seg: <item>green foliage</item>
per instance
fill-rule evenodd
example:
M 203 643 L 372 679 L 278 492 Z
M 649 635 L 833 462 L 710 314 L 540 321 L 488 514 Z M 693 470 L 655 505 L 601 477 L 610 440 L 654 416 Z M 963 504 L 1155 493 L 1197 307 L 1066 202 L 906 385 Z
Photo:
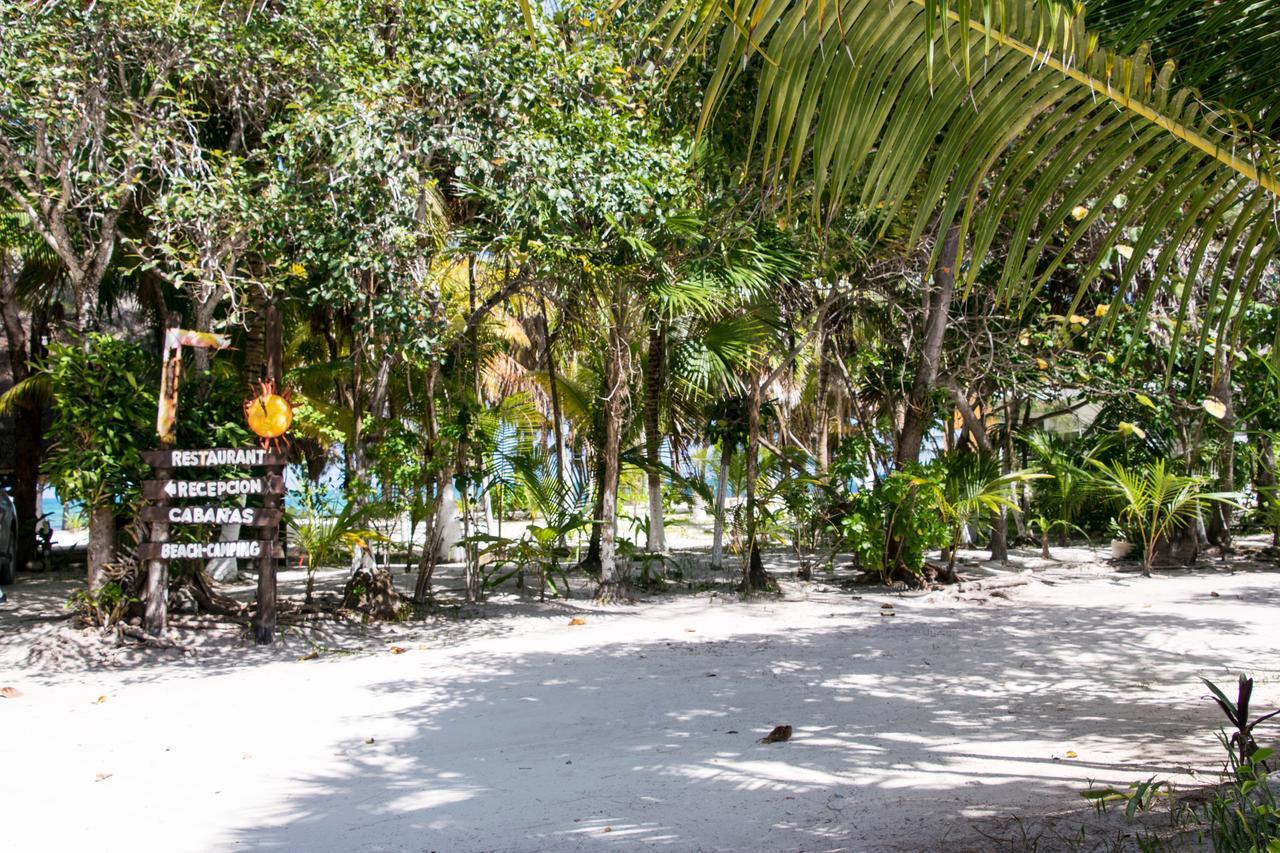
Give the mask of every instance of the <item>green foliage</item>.
M 245 392 L 239 376 L 230 363 L 215 360 L 212 370 L 203 376 L 185 376 L 181 390 L 176 425 L 178 447 L 236 447 L 246 445 L 256 440 L 246 426 L 243 407 Z
M 888 576 L 896 570 L 904 569 L 916 575 L 923 573 L 926 553 L 947 543 L 951 529 L 939 505 L 939 497 L 945 489 L 945 469 L 936 462 L 889 473 L 869 487 L 861 488 L 850 496 L 847 512 L 839 522 L 839 529 L 863 569 Z
M 1134 469 L 1127 468 L 1119 462 L 1104 463 L 1093 459 L 1093 464 L 1098 473 L 1098 489 L 1115 503 L 1120 512 L 1119 521 L 1135 533 L 1143 548 L 1143 571 L 1149 575 L 1155 556 L 1156 547 L 1173 532 L 1192 522 L 1209 503 L 1217 502 L 1239 507 L 1234 494 L 1205 491 L 1205 478 L 1180 475 L 1171 472 L 1162 460 Z
M 1228 780 L 1203 807 L 1202 815 L 1209 828 L 1210 837 L 1217 853 L 1235 853 L 1240 850 L 1249 853 L 1280 853 L 1280 808 L 1270 776 L 1267 762 L 1276 755 L 1273 749 L 1261 749 L 1242 761 L 1223 735 L 1221 739 L 1228 755 Z
M 287 522 L 294 542 L 305 555 L 300 562 L 304 560 L 307 573 L 306 600 L 311 601 L 316 569 L 333 565 L 337 559 L 349 556 L 357 548 L 366 547 L 368 543 L 382 538 L 379 534 L 365 526 L 373 510 L 368 506 L 360 506 L 354 501 L 348 501 L 336 515 L 328 513 L 326 502 L 313 487 L 303 491 L 301 512 L 292 513 Z
M 96 506 L 128 504 L 139 497 L 139 484 L 148 471 L 140 453 L 153 445 L 157 401 L 154 391 L 154 360 L 137 345 L 102 334 L 90 334 L 81 345 L 54 344 L 37 370 L 48 377 L 52 394 L 52 407 L 56 416 L 49 433 L 53 444 L 47 460 L 48 476 L 63 500 Z
M 75 612 L 80 622 L 97 627 L 110 627 L 121 621 L 132 604 L 140 603 L 139 599 L 126 593 L 124 586 L 118 581 L 113 580 L 105 583 L 96 590 L 80 589 L 73 591 L 65 607 Z
M 1254 684 L 1253 679 L 1241 674 L 1238 683 L 1237 699 L 1231 700 L 1214 682 L 1201 678 L 1234 730 L 1230 736 L 1220 731 L 1218 737 L 1227 754 L 1226 784 L 1218 787 L 1202 809 L 1202 816 L 1208 825 L 1215 851 L 1247 851 L 1251 853 L 1277 853 L 1280 849 L 1280 810 L 1273 784 L 1270 780 L 1268 763 L 1275 755 L 1275 749 L 1259 748 L 1252 734 L 1258 725 L 1280 714 L 1280 710 L 1251 719 L 1250 704 Z
M 937 507 L 944 521 L 952 530 L 947 571 L 948 579 L 953 579 L 956 549 L 959 545 L 964 525 L 971 521 L 981 522 L 1004 511 L 1018 512 L 1019 508 L 1013 497 L 1013 488 L 1017 483 L 1048 477 L 1033 469 L 1002 473 L 1000 459 L 993 454 L 958 451 L 953 451 L 938 460 L 944 471 L 942 487 L 936 494 Z
M 1271 208 L 1280 189 L 1274 139 L 1250 131 L 1275 101 L 1263 98 L 1257 115 L 1223 124 L 1176 75 L 1172 49 L 1158 65 L 1143 38 L 1159 31 L 1164 15 L 1132 15 L 1133 28 L 1122 42 L 1133 54 L 1118 53 L 1090 26 L 1093 4 L 1050 0 L 909 0 L 899 3 L 756 0 L 730 8 L 712 0 L 672 1 L 663 8 L 679 10 L 668 41 L 683 40 L 682 59 L 701 55 L 708 39 L 720 42 L 704 100 L 703 123 L 743 120 L 725 104 L 738 81 L 753 83 L 752 140 L 764 179 L 788 189 L 809 189 L 810 218 L 829 223 L 847 197 L 910 222 L 913 239 L 959 227 L 972 255 L 962 287 L 975 285 L 989 255 L 1003 255 L 994 293 L 1019 314 L 1075 252 L 1085 254 L 1066 302 L 1070 316 L 1121 246 L 1126 260 L 1109 302 L 1119 306 L 1139 287 L 1139 312 L 1145 316 L 1175 261 L 1196 276 L 1206 255 L 1190 247 L 1224 232 L 1240 256 L 1224 307 L 1245 305 L 1268 260 L 1248 255 L 1252 247 L 1271 241 Z M 1215 4 L 1214 21 L 1251 18 L 1257 4 L 1251 0 Z M 1267 49 L 1268 26 L 1248 27 L 1245 53 Z M 1147 256 L 1155 258 L 1156 275 L 1138 277 Z M 1221 73 L 1218 60 L 1190 52 Z M 1215 281 L 1222 281 L 1226 263 L 1214 270 Z M 1123 86 L 1114 76 L 1125 68 Z M 931 251 L 937 263 L 940 239 Z

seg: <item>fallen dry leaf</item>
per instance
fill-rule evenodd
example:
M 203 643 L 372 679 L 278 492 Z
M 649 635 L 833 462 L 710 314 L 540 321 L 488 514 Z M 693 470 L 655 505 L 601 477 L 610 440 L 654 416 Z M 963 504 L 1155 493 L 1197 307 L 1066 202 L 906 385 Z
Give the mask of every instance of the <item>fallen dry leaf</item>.
M 431 647 L 427 644 L 418 644 L 417 647 L 418 650 L 429 650 L 430 648 Z
M 569 622 L 569 626 L 581 626 L 586 624 L 586 619 L 581 617 L 573 617 Z
M 404 647 L 392 645 L 389 649 L 390 653 L 395 654 L 401 654 L 405 653 L 409 650 Z
M 794 728 L 790 725 L 778 725 L 769 734 L 759 740 L 760 743 L 771 743 L 786 742 L 791 738 Z
M 1065 753 L 1065 757 L 1071 759 L 1077 758 L 1078 756 L 1077 752 L 1070 750 Z
M 605 833 L 609 833 L 612 832 L 612 827 L 606 826 L 602 831 Z
M 100 695 L 96 700 L 94 704 L 100 704 L 104 703 L 107 699 L 107 695 Z
M 98 782 L 109 778 L 114 774 L 108 773 L 96 773 L 94 782 Z
M 319 657 L 318 651 L 313 650 L 307 654 L 301 656 L 296 660 L 301 661 L 305 661 L 314 660 Z
M 1216 598 L 1220 597 L 1219 593 L 1215 591 L 1211 591 L 1210 596 Z
M 884 603 L 881 605 L 881 609 L 894 609 L 894 605 L 890 603 Z
M 0 698 L 6 698 L 13 699 L 22 697 L 24 694 L 17 688 L 9 686 L 0 687 Z

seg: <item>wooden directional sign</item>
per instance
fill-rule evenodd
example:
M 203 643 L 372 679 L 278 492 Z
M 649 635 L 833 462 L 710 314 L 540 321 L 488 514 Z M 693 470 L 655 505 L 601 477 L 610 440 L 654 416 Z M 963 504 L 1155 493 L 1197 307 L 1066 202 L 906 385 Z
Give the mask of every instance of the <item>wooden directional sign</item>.
M 219 498 L 246 495 L 283 495 L 285 491 L 284 478 L 276 473 L 263 476 L 233 479 L 187 480 L 143 480 L 143 495 L 146 500 L 159 501 L 195 498 Z
M 220 448 L 189 450 L 170 450 L 144 451 L 142 455 L 145 462 L 155 468 L 271 466 L 284 466 L 289 462 L 285 454 L 258 448 Z
M 281 519 L 280 509 L 268 509 L 241 507 L 160 506 L 145 506 L 139 512 L 139 517 L 145 522 L 166 522 L 172 524 L 189 524 L 208 525 L 237 524 L 254 527 L 276 527 Z
M 242 540 L 238 541 L 203 543 L 173 542 L 147 542 L 137 546 L 136 554 L 140 559 L 165 561 L 181 559 L 207 559 L 222 558 L 255 559 L 270 555 L 276 558 L 283 558 L 284 554 L 283 548 L 277 540 Z

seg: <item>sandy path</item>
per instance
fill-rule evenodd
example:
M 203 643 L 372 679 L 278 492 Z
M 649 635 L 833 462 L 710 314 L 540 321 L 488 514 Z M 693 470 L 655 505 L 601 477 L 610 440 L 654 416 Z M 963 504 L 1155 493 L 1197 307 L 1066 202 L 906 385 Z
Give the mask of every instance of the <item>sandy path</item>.
M 1153 579 L 1061 569 L 981 605 L 936 592 L 924 598 L 851 594 L 817 584 L 787 584 L 785 600 L 747 603 L 706 595 L 604 610 L 579 601 L 548 607 L 548 614 L 472 623 L 452 642 L 449 628 L 424 628 L 401 643 L 408 652 L 280 660 L 247 649 L 232 658 L 73 674 L 1 668 L 0 682 L 21 688 L 23 698 L 0 701 L 0 799 L 7 850 L 204 851 L 234 849 L 441 851 L 626 850 L 651 847 L 683 851 L 993 849 L 971 826 L 976 818 L 1077 807 L 1089 779 L 1118 784 L 1216 769 L 1215 714 L 1196 676 L 1225 677 L 1244 666 L 1260 678 L 1259 701 L 1280 705 L 1280 575 L 1206 573 Z M 796 727 L 790 743 L 761 746 L 755 740 L 781 722 Z M 576 611 L 586 625 L 567 624 Z

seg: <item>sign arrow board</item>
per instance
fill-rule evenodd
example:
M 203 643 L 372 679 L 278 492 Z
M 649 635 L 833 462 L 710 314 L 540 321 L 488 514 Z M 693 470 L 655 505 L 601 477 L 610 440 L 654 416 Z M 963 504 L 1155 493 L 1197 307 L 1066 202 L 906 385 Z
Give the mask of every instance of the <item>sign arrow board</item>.
M 255 527 L 275 527 L 281 518 L 281 510 L 240 507 L 148 506 L 139 510 L 139 517 L 145 522 L 165 522 L 173 524 L 192 524 L 207 525 L 238 524 Z M 165 485 L 173 485 L 172 480 Z
M 207 559 L 222 558 L 257 559 L 269 553 L 276 558 L 284 557 L 283 547 L 276 541 L 242 540 L 240 541 L 205 543 L 167 542 L 149 542 L 138 545 L 136 551 L 137 558 L 145 560 Z
M 213 467 L 236 466 L 285 466 L 289 460 L 285 454 L 258 448 L 222 448 L 191 450 L 170 450 L 144 451 L 141 456 L 148 465 L 157 468 Z
M 195 498 L 220 498 L 247 495 L 283 495 L 285 491 L 284 477 L 273 474 L 264 476 L 230 479 L 188 480 L 143 480 L 143 495 L 146 500 L 155 501 Z

